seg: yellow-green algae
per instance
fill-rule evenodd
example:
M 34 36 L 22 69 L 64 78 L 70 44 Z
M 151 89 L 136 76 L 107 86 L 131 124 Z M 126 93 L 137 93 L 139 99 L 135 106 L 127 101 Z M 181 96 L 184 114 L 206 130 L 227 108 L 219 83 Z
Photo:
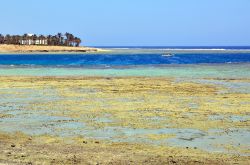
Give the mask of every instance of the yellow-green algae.
M 145 160 L 145 157 L 150 157 L 157 161 L 172 161 L 171 157 L 165 158 L 164 156 L 168 155 L 176 157 L 180 163 L 185 163 L 184 159 L 186 156 L 186 161 L 217 162 L 224 164 L 235 162 L 248 163 L 249 157 L 209 153 L 196 149 L 178 148 L 170 147 L 167 145 L 159 143 L 152 145 L 145 142 L 139 143 L 136 141 L 146 137 L 151 141 L 173 138 L 177 135 L 170 133 L 159 133 L 151 130 L 164 129 L 168 128 L 175 129 L 192 129 L 204 132 L 215 129 L 221 129 L 223 134 L 234 130 L 231 129 L 245 129 L 248 133 L 250 124 L 249 115 L 250 93 L 222 92 L 226 88 L 219 85 L 185 81 L 177 82 L 174 78 L 124 77 L 109 78 L 105 77 L 0 77 L 0 93 L 7 101 L 1 101 L 1 119 L 11 118 L 16 114 L 11 114 L 11 108 L 15 110 L 20 110 L 17 115 L 22 115 L 22 111 L 27 114 L 33 114 L 62 117 L 62 119 L 57 119 L 55 124 L 75 122 L 84 124 L 80 131 L 89 130 L 96 130 L 110 128 L 114 131 L 120 128 L 135 130 L 142 130 L 146 132 L 140 135 L 135 134 L 134 141 L 112 141 L 115 139 L 101 139 L 96 136 L 90 137 L 91 134 L 83 135 L 78 132 L 68 137 L 50 134 L 46 135 L 35 135 L 30 132 L 33 137 L 32 144 L 36 144 L 40 147 L 50 148 L 55 145 L 60 150 L 76 150 L 81 152 L 81 146 L 88 142 L 89 148 L 88 152 L 83 152 L 89 156 L 85 162 L 81 155 L 77 155 L 76 163 L 87 162 L 93 163 L 91 158 L 98 147 L 102 152 L 98 152 L 94 160 L 101 162 L 107 163 L 115 160 L 128 161 L 124 156 L 130 156 L 132 160 L 138 163 L 143 163 L 141 159 Z M 47 155 L 51 153 L 48 149 L 44 149 L 44 157 L 41 152 L 37 157 L 32 153 L 33 148 L 28 145 L 20 148 L 28 149 L 30 157 L 18 157 L 14 159 L 20 161 L 42 160 L 46 163 L 53 161 L 58 161 L 57 156 L 66 154 L 62 152 L 55 152 L 54 155 Z M 20 134 L 8 135 L 5 132 L 9 130 L 1 128 L 2 132 L 1 139 L 6 142 L 0 144 L 4 147 L 8 143 L 22 143 L 23 136 L 29 136 Z M 249 146 L 236 146 L 229 143 L 220 145 L 231 153 L 249 154 Z M 231 120 L 230 116 L 247 116 L 246 120 Z M 128 138 L 122 131 L 119 135 L 113 136 L 119 138 Z M 109 151 L 113 149 L 123 153 L 120 158 L 118 154 Z M 5 139 L 9 136 L 19 137 L 14 141 Z M 236 82 L 249 82 L 249 79 L 240 79 Z M 5 154 L 1 154 L 0 160 L 5 160 L 7 159 Z M 221 116 L 222 119 L 213 119 L 213 116 Z M 70 160 L 61 158 L 62 163 Z M 160 156 L 158 160 L 155 156 L 154 153 Z M 13 107 L 18 102 L 19 107 Z M 68 145 L 64 149 L 62 144 Z M 43 127 L 48 127 L 45 122 Z M 108 155 L 104 154 L 109 149 Z M 151 162 L 143 162 L 147 165 Z M 226 79 L 230 82 L 235 80 Z M 72 131 L 70 128 L 65 131 Z M 17 156 L 21 152 L 16 152 Z M 141 157 L 137 155 L 141 152 Z M 115 155 L 111 160 L 111 155 Z
M 48 136 L 45 135 L 41 136 L 35 136 L 31 137 L 21 133 L 9 134 L 4 134 L 0 133 L 0 148 L 1 152 L 0 157 L 0 161 L 7 164 L 236 164 L 249 164 L 249 158 L 229 155 L 207 153 L 200 150 L 188 148 L 184 149 L 172 147 L 144 145 L 145 144 L 115 143 L 110 143 L 81 138 L 77 137 L 72 139 Z M 73 141 L 70 144 L 69 141 Z

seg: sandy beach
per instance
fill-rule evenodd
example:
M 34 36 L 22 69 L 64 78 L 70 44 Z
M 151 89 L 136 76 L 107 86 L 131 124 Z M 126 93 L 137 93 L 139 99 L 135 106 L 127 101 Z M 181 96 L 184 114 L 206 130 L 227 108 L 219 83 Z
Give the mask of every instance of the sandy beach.
M 250 93 L 240 93 L 222 85 L 218 85 L 218 81 L 222 83 L 249 83 L 250 79 L 204 79 L 204 81 L 194 82 L 187 80 L 178 80 L 174 78 L 152 77 L 64 77 L 31 77 L 1 76 L 0 81 L 1 108 L 0 137 L 0 162 L 10 164 L 42 164 L 167 164 L 249 164 L 249 147 L 248 138 Z M 216 82 L 211 84 L 205 81 Z
M 47 46 L 29 45 L 0 45 L 0 54 L 16 54 L 37 53 L 74 53 L 93 52 L 101 52 L 106 51 L 103 49 L 94 48 L 88 47 L 76 47 L 58 46 Z

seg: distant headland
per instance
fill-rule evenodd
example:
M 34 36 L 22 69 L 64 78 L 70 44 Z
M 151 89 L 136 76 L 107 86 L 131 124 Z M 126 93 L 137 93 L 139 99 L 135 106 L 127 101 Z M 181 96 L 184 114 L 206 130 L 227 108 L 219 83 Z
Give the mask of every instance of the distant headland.
M 80 45 L 82 41 L 79 37 L 77 37 L 70 33 L 58 33 L 55 35 L 47 35 L 27 34 L 27 33 L 23 35 L 8 35 L 10 34 L 4 35 L 0 34 L 0 53 L 53 53 L 74 52 L 93 52 L 100 51 L 101 49 L 86 47 L 80 46 Z

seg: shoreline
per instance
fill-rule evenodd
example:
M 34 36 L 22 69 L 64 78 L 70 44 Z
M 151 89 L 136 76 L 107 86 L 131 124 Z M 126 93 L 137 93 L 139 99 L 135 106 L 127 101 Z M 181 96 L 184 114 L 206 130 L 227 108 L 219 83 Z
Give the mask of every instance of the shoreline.
M 13 54 L 28 55 L 32 54 L 43 55 L 51 54 L 55 55 L 62 54 L 81 54 L 86 53 L 90 54 L 95 53 L 99 54 L 100 53 L 106 53 L 110 55 L 118 55 L 123 54 L 132 55 L 137 54 L 135 55 L 146 54 L 190 54 L 188 53 L 197 54 L 213 54 L 217 53 L 222 54 L 235 54 L 239 53 L 243 54 L 246 53 L 250 53 L 250 49 L 190 49 L 162 48 L 142 49 L 144 48 L 100 48 L 83 46 L 77 47 L 59 46 L 55 46 L 33 45 L 0 45 L 0 55 L 9 55 Z
M 86 47 L 80 46 L 82 47 L 76 47 L 58 46 L 54 46 L 28 45 L 0 45 L 0 55 L 3 54 L 43 54 L 64 54 L 89 53 L 93 53 L 105 52 L 109 50 L 107 50 L 98 48 Z

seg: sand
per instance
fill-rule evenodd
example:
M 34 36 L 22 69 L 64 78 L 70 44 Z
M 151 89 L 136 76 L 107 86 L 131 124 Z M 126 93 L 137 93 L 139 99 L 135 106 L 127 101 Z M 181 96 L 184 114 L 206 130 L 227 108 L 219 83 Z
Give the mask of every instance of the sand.
M 71 53 L 69 52 L 73 53 L 92 52 L 97 52 L 104 51 L 104 50 L 96 48 L 84 47 L 75 47 L 57 46 L 45 46 L 27 45 L 0 45 L 0 53 L 3 54 L 21 53 L 23 54 L 28 53 Z

